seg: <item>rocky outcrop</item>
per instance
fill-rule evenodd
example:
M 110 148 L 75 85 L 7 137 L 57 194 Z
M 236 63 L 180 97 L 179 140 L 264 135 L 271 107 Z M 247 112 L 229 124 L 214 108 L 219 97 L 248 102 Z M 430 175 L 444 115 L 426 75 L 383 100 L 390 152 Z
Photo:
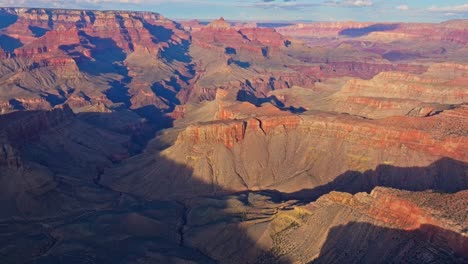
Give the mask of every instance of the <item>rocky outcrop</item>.
M 234 143 L 243 141 L 246 135 L 247 130 L 251 133 L 263 133 L 267 134 L 278 128 L 285 129 L 295 129 L 302 123 L 302 119 L 297 116 L 273 116 L 273 117 L 246 119 L 248 120 L 230 121 L 222 121 L 205 124 L 192 125 L 179 134 L 176 144 L 183 144 L 186 142 L 190 142 L 190 144 L 199 144 L 220 143 L 229 148 L 234 147 Z
M 287 39 L 286 39 L 274 29 L 270 28 L 263 28 L 252 27 L 248 28 L 241 28 L 239 31 L 241 34 L 250 40 L 255 41 L 257 41 L 265 45 L 267 45 L 276 48 L 284 47 L 288 45 L 287 43 Z
M 207 26 L 196 31 L 192 31 L 193 39 L 193 43 L 205 48 L 215 48 L 221 46 L 226 49 L 226 53 L 234 55 L 242 52 L 249 53 L 260 58 L 269 56 L 276 49 L 287 46 L 289 42 L 280 34 L 273 29 L 267 28 L 239 28 L 241 29 L 232 28 L 228 23 L 223 20 L 216 20 Z
M 67 35 L 74 36 L 73 32 L 80 31 L 85 32 L 89 35 L 101 38 L 110 38 L 114 40 L 118 46 L 127 52 L 134 50 L 144 49 L 150 49 L 157 44 L 153 42 L 152 29 L 157 30 L 157 27 L 165 28 L 181 33 L 173 22 L 155 13 L 147 12 L 105 11 L 60 10 L 55 8 L 54 10 L 21 8 L 13 9 L 9 8 L 8 12 L 16 15 L 18 19 L 14 24 L 9 26 L 6 32 L 14 36 L 22 34 L 28 36 L 32 36 L 34 30 L 44 32 L 44 36 L 36 34 L 43 42 L 46 39 L 55 39 L 55 45 L 68 45 L 63 41 L 68 38 Z M 30 41 L 23 41 L 27 46 L 31 41 L 36 42 L 34 38 L 29 38 Z M 162 42 L 161 39 L 154 39 L 158 42 Z M 176 36 L 173 40 L 179 40 Z M 73 44 L 79 44 L 79 42 L 73 42 Z
M 370 80 L 354 79 L 350 80 L 336 93 L 332 97 L 336 102 L 328 106 L 335 111 L 344 112 L 374 118 L 380 118 L 389 116 L 402 115 L 410 113 L 416 114 L 414 109 L 419 109 L 422 116 L 423 112 L 430 114 L 431 110 L 423 108 L 432 105 L 447 105 L 464 103 L 468 94 L 463 84 L 464 76 L 468 73 L 464 70 L 462 65 L 439 65 L 435 64 L 429 68 L 427 72 L 418 75 L 405 72 L 381 72 Z
M 442 89 L 442 86 L 447 87 L 447 81 L 439 78 L 429 78 L 425 79 L 410 74 L 396 73 L 381 73 L 375 77 L 370 81 L 365 81 L 356 79 L 349 81 L 341 91 L 341 93 L 356 94 L 365 95 L 371 97 L 380 97 L 408 99 L 417 99 L 428 102 L 451 103 L 455 104 L 464 102 L 465 98 L 468 96 L 468 92 L 461 86 L 453 86 L 448 89 Z
M 183 26 L 186 31 L 196 31 L 200 30 L 203 26 L 200 22 L 201 21 L 194 19 L 196 20 L 184 21 L 180 21 L 179 23 Z
M 228 29 L 232 26 L 222 17 L 220 19 L 212 21 L 212 22 L 208 24 L 208 27 L 216 29 Z
M 269 116 L 234 120 L 212 121 L 190 126 L 180 132 L 174 144 L 158 154 L 147 154 L 140 164 L 129 163 L 107 172 L 103 179 L 106 184 L 120 191 L 133 192 L 152 198 L 172 196 L 190 196 L 202 193 L 213 193 L 212 185 L 231 191 L 274 189 L 303 196 L 313 197 L 336 188 L 351 191 L 367 191 L 378 185 L 414 190 L 439 189 L 446 191 L 455 191 L 466 188 L 466 133 L 465 107 L 459 107 L 433 116 L 422 118 L 397 117 L 378 120 L 372 120 L 346 115 L 329 114 L 317 112 L 304 115 Z M 164 164 L 167 159 L 183 165 L 181 171 L 173 172 Z M 208 185 L 199 190 L 190 190 L 191 182 L 202 182 Z M 175 189 L 160 189 L 161 182 L 170 179 Z M 139 183 L 132 186 L 128 182 Z M 141 168 L 134 172 L 134 167 Z M 304 189 L 311 191 L 299 192 Z
M 80 44 L 80 41 L 77 28 L 72 28 L 68 30 L 61 28 L 56 30 L 47 32 L 38 41 L 34 41 L 22 47 L 15 50 L 15 54 L 20 57 L 39 58 L 41 57 L 41 54 L 48 53 L 56 53 L 62 51 L 58 48 L 61 46 L 74 45 Z
M 205 48 L 208 48 L 212 46 L 216 46 L 216 44 L 220 44 L 227 47 L 234 46 L 233 48 L 240 48 L 240 46 L 245 46 L 249 49 L 253 49 L 255 47 L 249 47 L 245 44 L 249 41 L 242 38 L 242 35 L 236 30 L 232 28 L 228 27 L 212 27 L 208 26 L 203 28 L 199 31 L 192 33 L 193 39 L 193 43 L 201 46 Z
M 454 158 L 458 160 L 466 160 L 467 156 L 461 152 L 463 148 L 460 144 L 458 150 L 452 147 L 438 149 L 433 147 L 436 141 L 443 139 L 464 142 L 465 119 L 463 115 L 467 112 L 468 108 L 463 105 L 453 110 L 448 110 L 439 115 L 425 119 L 397 117 L 373 121 L 355 117 L 344 116 L 319 113 L 307 115 L 293 115 L 262 117 L 243 120 L 217 121 L 189 126 L 186 130 L 179 134 L 178 143 L 201 144 L 209 144 L 219 136 L 222 143 L 224 136 L 240 143 L 248 132 L 255 134 L 260 132 L 266 135 L 278 134 L 274 131 L 290 131 L 309 133 L 323 129 L 325 133 L 332 132 L 337 139 L 344 139 L 354 133 L 359 137 L 367 137 L 367 145 L 389 146 L 404 143 L 410 148 L 428 151 L 432 154 Z M 458 135 L 462 138 L 449 138 L 450 134 Z M 352 122 L 356 122 L 361 126 L 351 126 Z M 434 134 L 440 135 L 437 139 L 433 138 Z M 237 131 L 231 135 L 229 131 Z M 229 143 L 226 147 L 233 147 Z M 435 124 L 441 122 L 439 126 Z

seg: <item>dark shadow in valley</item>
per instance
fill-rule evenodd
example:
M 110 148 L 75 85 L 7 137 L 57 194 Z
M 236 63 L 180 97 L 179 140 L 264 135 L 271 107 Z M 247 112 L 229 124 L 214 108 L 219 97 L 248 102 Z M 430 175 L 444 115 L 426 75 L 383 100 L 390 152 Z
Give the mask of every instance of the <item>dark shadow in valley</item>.
M 302 107 L 288 106 L 290 107 L 286 107 L 281 110 L 284 110 L 289 111 L 289 112 L 297 114 L 303 113 L 307 111 L 307 109 L 303 107 Z
M 161 57 L 165 59 L 167 62 L 171 63 L 175 61 L 186 63 L 190 63 L 192 60 L 188 53 L 190 45 L 190 41 L 183 39 L 178 43 L 170 41 L 175 32 L 171 29 L 168 29 L 162 26 L 157 25 L 153 25 L 142 21 L 145 28 L 149 31 L 152 36 L 152 40 L 155 44 L 162 43 L 169 43 L 168 47 L 165 47 L 161 52 Z
M 173 118 L 169 117 L 165 111 L 160 109 L 153 105 L 148 105 L 139 108 L 133 109 L 133 111 L 155 124 L 157 124 L 160 129 L 169 128 L 173 126 Z
M 382 32 L 395 30 L 399 28 L 399 24 L 375 24 L 373 25 L 361 28 L 351 28 L 345 29 L 339 32 L 339 35 L 343 36 L 352 37 L 362 37 L 374 32 Z
M 395 51 L 391 51 L 382 55 L 382 57 L 388 60 L 393 62 L 396 61 L 409 60 L 413 60 L 422 58 L 423 57 L 419 54 L 415 52 L 409 52 Z
M 170 108 L 164 111 L 166 112 L 171 112 L 174 110 L 175 106 L 180 104 L 180 100 L 177 98 L 177 94 L 181 89 L 182 88 L 175 77 L 171 77 L 170 81 L 163 80 L 162 82 L 155 82 L 151 88 L 155 95 L 163 99 L 163 100 L 169 107 Z
M 54 107 L 58 105 L 62 104 L 67 100 L 63 95 L 61 96 L 53 94 L 47 93 L 44 94 L 40 96 L 47 101 L 52 107 Z
M 236 49 L 232 47 L 226 47 L 225 50 L 225 54 L 230 55 L 236 55 L 237 53 Z
M 332 181 L 326 184 L 310 189 L 305 189 L 289 194 L 283 193 L 284 199 L 297 199 L 304 203 L 314 201 L 321 196 L 332 191 L 337 191 L 355 194 L 361 192 L 369 192 L 377 186 L 389 187 L 403 190 L 414 191 L 434 190 L 449 193 L 457 192 L 468 188 L 468 181 L 466 172 L 468 168 L 468 163 L 448 158 L 443 158 L 425 167 L 398 167 L 390 165 L 380 165 L 374 170 L 368 170 L 364 172 L 352 171 L 348 171 L 338 176 Z
M 169 45 L 169 47 L 163 49 L 161 53 L 162 58 L 163 58 L 170 63 L 176 61 L 184 63 L 191 63 L 193 58 L 189 55 L 190 41 L 186 40 L 181 40 L 181 44 L 173 44 Z
M 18 39 L 11 37 L 7 35 L 0 35 L 0 48 L 7 52 L 12 52 L 16 49 L 23 46 L 23 43 Z
M 128 49 L 133 52 L 134 51 L 134 47 L 131 35 L 130 35 L 128 30 L 125 25 L 125 20 L 121 15 L 117 14 L 116 13 L 115 17 L 119 25 L 120 31 L 121 34 L 125 41 L 126 41 Z
M 153 42 L 157 44 L 157 43 L 168 42 L 172 37 L 174 33 L 173 30 L 165 28 L 165 27 L 157 25 L 153 25 L 142 21 L 144 26 L 150 33 L 153 37 Z
M 49 28 L 52 29 L 54 29 L 54 17 L 53 10 L 51 9 L 45 9 L 45 13 L 47 14 L 48 18 L 48 23 L 47 23 Z
M 268 57 L 270 52 L 269 47 L 264 47 L 260 50 L 262 51 L 262 56 L 266 58 Z
M 227 64 L 230 65 L 234 64 L 235 65 L 239 67 L 245 69 L 247 69 L 252 65 L 248 62 L 237 60 L 230 58 L 229 60 L 228 58 Z
M 98 75 L 106 73 L 117 73 L 126 76 L 129 72 L 122 63 L 126 58 L 126 54 L 123 49 L 120 48 L 112 38 L 105 38 L 95 37 L 88 35 L 84 32 L 80 30 L 79 35 L 82 46 L 89 49 L 91 53 L 92 60 L 82 54 L 76 53 L 71 53 L 70 55 L 79 57 L 77 64 L 81 72 L 82 71 L 94 75 Z M 75 47 L 71 46 L 61 46 L 62 50 L 70 52 Z
M 160 131 L 160 130 L 172 127 L 173 123 L 173 119 L 161 111 L 159 111 L 155 108 L 149 106 L 146 108 L 134 109 L 130 110 L 126 109 L 117 109 L 109 113 L 87 112 L 78 113 L 77 117 L 82 120 L 97 127 L 130 136 L 130 141 L 127 146 L 131 157 L 142 152 L 150 141 L 154 138 L 156 132 Z
M 252 91 L 244 90 L 239 90 L 236 100 L 242 102 L 248 102 L 258 107 L 262 106 L 262 104 L 269 103 L 275 106 L 279 109 L 283 111 L 287 111 L 292 113 L 299 114 L 304 112 L 308 110 L 303 107 L 286 106 L 281 100 L 280 100 L 274 95 L 273 95 L 266 97 L 259 97 L 255 95 Z
M 90 11 L 86 11 L 84 12 L 90 19 L 91 24 L 93 24 L 93 26 L 96 20 L 96 16 L 92 10 L 88 10 Z
M 48 29 L 47 29 L 35 26 L 28 26 L 29 30 L 33 33 L 34 37 L 38 38 L 43 36 L 50 30 Z
M 131 82 L 131 77 L 126 76 L 126 77 L 122 78 L 124 79 L 111 81 L 110 84 L 111 88 L 105 91 L 105 94 L 109 100 L 116 104 L 122 104 L 126 107 L 124 108 L 129 108 L 131 105 L 130 96 L 128 93 L 128 89 L 127 85 Z
M 6 28 L 13 24 L 18 20 L 18 16 L 13 14 L 11 14 L 3 10 L 0 10 L 0 30 L 4 28 Z
M 130 96 L 128 93 L 128 85 L 132 80 L 124 63 L 127 56 L 123 49 L 120 48 L 112 38 L 102 38 L 90 36 L 81 30 L 79 33 L 81 45 L 90 50 L 92 59 L 75 50 L 78 45 L 68 45 L 60 46 L 60 48 L 74 58 L 80 71 L 96 76 L 99 76 L 107 74 L 117 74 L 121 76 L 120 79 L 109 80 L 110 88 L 104 92 L 109 100 L 116 104 L 122 104 L 127 108 L 131 106 Z
M 159 56 L 168 63 L 171 64 L 177 62 L 185 64 L 185 75 L 175 69 L 174 74 L 178 76 L 179 79 L 188 84 L 195 74 L 194 66 L 192 63 L 192 58 L 189 54 L 189 49 L 191 44 L 190 40 L 181 39 L 180 41 L 171 40 L 175 34 L 173 30 L 159 25 L 153 25 L 142 20 L 141 21 L 147 30 L 148 30 L 152 37 L 152 41 L 156 44 L 164 43 L 168 44 L 160 52 Z M 165 112 L 171 112 L 175 107 L 181 103 L 177 96 L 177 94 L 182 88 L 175 77 L 171 77 L 169 81 L 165 80 L 152 84 L 152 91 L 166 103 L 169 107 Z M 180 25 L 176 24 L 176 27 L 180 28 Z
M 426 224 L 414 230 L 404 230 L 378 226 L 369 223 L 351 222 L 345 225 L 341 225 L 331 228 L 317 258 L 308 264 L 331 263 L 347 263 L 351 264 L 366 263 L 448 263 L 466 263 L 468 256 L 466 245 L 468 245 L 468 239 L 464 236 L 455 232 L 435 226 Z
M 271 103 L 279 108 L 285 107 L 284 103 L 275 96 L 274 95 L 267 97 L 258 97 L 254 92 L 247 90 L 240 90 L 238 91 L 236 100 L 242 102 L 248 102 L 258 107 L 265 103 Z
M 13 108 L 15 110 L 25 110 L 25 108 L 22 103 L 23 102 L 21 102 L 16 99 L 11 99 L 10 98 L 9 103 Z

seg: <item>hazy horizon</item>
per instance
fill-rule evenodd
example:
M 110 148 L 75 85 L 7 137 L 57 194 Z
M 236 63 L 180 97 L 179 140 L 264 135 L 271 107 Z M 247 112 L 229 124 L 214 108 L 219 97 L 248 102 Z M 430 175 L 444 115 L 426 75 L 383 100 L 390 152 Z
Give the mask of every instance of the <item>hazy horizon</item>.
M 368 0 L 238 0 L 234 1 L 220 0 L 96 0 L 71 1 L 59 0 L 22 0 L 18 1 L 4 0 L 0 2 L 0 7 L 17 7 L 40 8 L 112 10 L 147 11 L 158 13 L 173 20 L 188 20 L 192 19 L 211 20 L 221 17 L 233 21 L 254 21 L 277 22 L 300 21 L 340 21 L 407 22 L 439 22 L 448 20 L 468 18 L 468 2 L 460 0 L 438 1 L 431 0 L 427 1 L 398 1 Z

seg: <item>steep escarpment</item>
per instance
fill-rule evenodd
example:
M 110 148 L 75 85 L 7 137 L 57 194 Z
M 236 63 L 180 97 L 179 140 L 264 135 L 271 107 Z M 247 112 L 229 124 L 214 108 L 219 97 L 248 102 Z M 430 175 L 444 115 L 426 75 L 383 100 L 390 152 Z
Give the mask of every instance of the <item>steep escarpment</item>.
M 393 116 L 428 116 L 453 107 L 466 101 L 466 89 L 464 83 L 467 73 L 465 64 L 443 63 L 434 63 L 421 73 L 410 73 L 406 71 L 387 71 L 379 73 L 369 80 L 357 78 L 341 77 L 329 79 L 315 85 L 313 89 L 303 89 L 297 86 L 289 90 L 268 92 L 269 96 L 278 98 L 286 106 L 301 107 L 308 110 L 317 109 L 345 113 L 373 118 L 381 118 Z
M 346 115 L 328 114 L 318 112 L 301 115 L 271 116 L 234 120 L 214 121 L 189 126 L 180 132 L 172 146 L 160 152 L 150 152 L 107 172 L 103 179 L 106 184 L 120 191 L 136 193 L 147 197 L 188 196 L 197 194 L 216 193 L 222 189 L 234 191 L 273 189 L 302 196 L 316 196 L 334 189 L 345 189 L 350 192 L 367 191 L 378 185 L 414 190 L 437 189 L 452 192 L 466 188 L 466 122 L 465 117 L 466 107 L 460 107 L 431 117 L 421 118 L 404 117 L 372 120 Z M 169 159 L 183 166 L 180 171 L 172 171 L 159 161 Z M 206 183 L 205 188 L 195 190 L 191 186 L 192 180 Z M 172 188 L 159 188 L 169 181 Z
M 442 104 L 448 105 L 459 104 L 465 102 L 468 95 L 466 88 L 462 81 L 466 79 L 467 72 L 464 65 L 452 64 L 435 64 L 430 67 L 426 73 L 418 75 L 401 72 L 388 72 L 380 73 L 372 79 L 367 81 L 358 79 L 349 80 L 340 90 L 332 96 L 336 103 L 331 108 L 336 111 L 352 113 L 373 118 L 379 118 L 394 115 L 404 115 L 418 109 L 423 114 L 432 112 L 428 110 L 424 111 L 424 108 L 431 108 L 431 105 Z

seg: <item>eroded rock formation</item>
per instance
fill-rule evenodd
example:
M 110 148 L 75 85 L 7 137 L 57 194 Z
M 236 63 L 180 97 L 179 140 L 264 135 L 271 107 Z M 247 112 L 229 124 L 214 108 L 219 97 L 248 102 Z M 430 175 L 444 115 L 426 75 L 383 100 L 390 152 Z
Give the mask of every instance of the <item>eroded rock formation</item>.
M 285 27 L 265 28 L 253 23 L 232 23 L 221 18 L 208 24 L 193 21 L 177 23 L 150 12 L 0 8 L 0 227 L 0 261 L 7 263 L 364 263 L 388 262 L 403 263 L 463 263 L 467 262 L 468 136 L 466 21 L 450 21 L 438 24 L 396 23 L 303 23 Z

